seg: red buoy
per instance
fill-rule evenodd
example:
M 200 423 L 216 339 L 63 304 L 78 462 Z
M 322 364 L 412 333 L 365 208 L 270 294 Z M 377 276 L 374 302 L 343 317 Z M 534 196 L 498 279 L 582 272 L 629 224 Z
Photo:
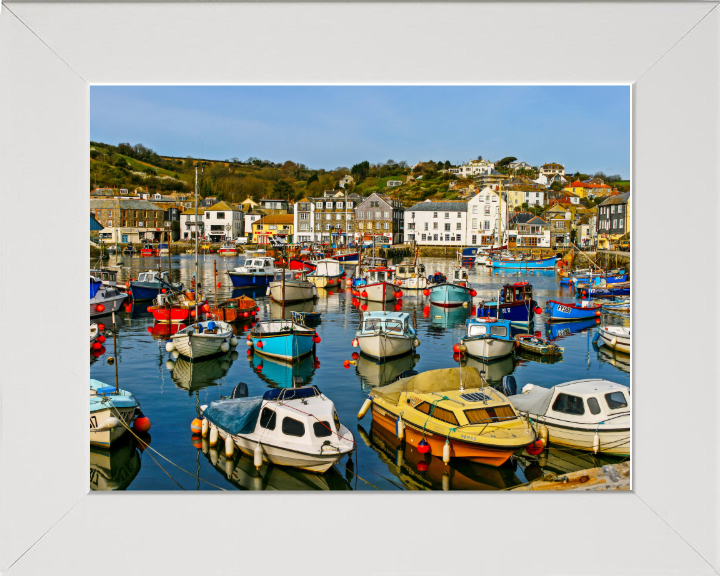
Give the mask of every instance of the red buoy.
M 152 326 L 148 326 L 147 328 L 147 332 L 151 334 L 152 334 L 153 330 L 153 327 Z
M 333 295 L 333 291 L 328 291 L 327 294 L 329 295 Z
M 423 294 L 426 296 L 429 296 L 430 294 L 430 290 L 426 288 L 426 289 L 423 290 Z
M 105 329 L 105 325 L 101 323 L 99 323 L 98 326 L 98 328 L 100 331 L 104 331 Z
M 249 318 L 249 312 L 243 312 L 243 317 L 247 318 L 248 316 Z
M 105 308 L 106 307 L 102 304 L 98 304 L 96 308 L 97 312 L 101 312 L 100 313 L 104 312 Z
M 252 338 L 251 334 L 248 334 L 246 338 L 246 340 L 250 341 Z
M 163 288 L 161 291 L 163 294 L 167 292 L 167 289 Z
M 459 343 L 455 343 L 457 344 L 454 344 L 453 349 L 454 353 L 460 353 L 460 347 Z
M 256 314 L 256 310 L 253 310 L 249 313 L 253 316 L 257 315 Z
M 396 297 L 398 298 L 402 298 L 403 294 L 402 290 L 399 290 L 395 292 Z
M 138 432 L 145 433 L 149 431 L 151 427 L 151 423 L 149 419 L 145 415 L 135 419 L 133 423 L 133 429 Z
M 207 313 L 208 312 L 210 311 L 210 307 L 207 303 L 203 305 L 202 310 Z
M 92 345 L 93 350 L 98 350 L 102 347 L 100 343 L 96 341 Z
M 361 307 L 362 312 L 363 311 L 366 311 L 368 307 L 367 304 L 363 304 Z
M 423 460 L 417 463 L 417 470 L 422 473 L 426 472 L 427 471 L 429 467 L 427 463 Z
M 430 452 L 430 445 L 423 439 L 418 443 L 417 448 L 420 453 L 423 454 Z
M 219 288 L 221 287 L 221 282 L 219 282 L 215 285 Z
M 359 354 L 357 352 L 353 352 L 352 355 L 353 360 L 358 360 L 359 358 Z
M 126 281 L 125 286 L 127 288 L 129 288 L 130 282 L 128 281 Z
M 534 310 L 535 314 L 539 314 L 538 315 L 542 314 L 542 308 L 540 307 L 536 307 Z
M 254 344 L 259 348 L 263 348 L 263 342 L 260 340 L 259 340 Z
M 104 335 L 100 335 L 97 340 L 99 342 L 102 344 L 103 343 L 106 341 L 106 337 Z
M 477 296 L 477 291 L 475 290 L 471 290 L 470 293 L 471 296 L 473 297 Z
M 367 298 L 368 294 L 367 291 L 363 290 L 361 294 L 361 295 L 363 298 Z
M 349 360 L 345 360 L 344 362 L 344 366 L 347 370 L 350 366 L 350 362 Z
M 190 316 L 194 318 L 196 315 L 196 314 L 195 310 L 191 310 L 190 312 Z
M 599 310 L 596 311 L 596 316 L 599 316 L 597 317 L 601 316 L 601 311 Z
M 146 310 L 148 313 L 152 313 L 152 306 L 148 306 L 146 309 Z
M 318 344 L 319 343 L 321 342 L 321 338 L 320 336 L 316 334 L 313 338 L 314 343 Z
M 526 452 L 531 455 L 535 456 L 540 454 L 544 448 L 543 442 L 541 440 L 537 440 L 532 444 L 531 444 L 525 448 Z

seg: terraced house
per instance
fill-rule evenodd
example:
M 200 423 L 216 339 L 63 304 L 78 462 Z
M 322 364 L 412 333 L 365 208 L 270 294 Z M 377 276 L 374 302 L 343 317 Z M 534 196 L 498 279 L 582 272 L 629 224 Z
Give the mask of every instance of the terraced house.
M 282 238 L 287 243 L 293 243 L 293 229 L 294 227 L 292 214 L 277 214 L 265 216 L 253 224 L 253 241 L 258 244 L 270 244 L 270 238 L 275 237 Z
M 334 243 L 347 244 L 348 238 L 353 242 L 355 231 L 355 215 L 354 210 L 358 196 L 353 195 L 346 200 L 344 196 L 333 196 L 318 198 L 309 198 L 305 197 L 296 203 L 294 211 L 295 241 L 299 243 L 307 242 L 320 243 Z
M 355 215 L 357 227 L 356 238 L 390 244 L 403 243 L 405 216 L 405 210 L 400 202 L 390 197 L 373 193 L 362 201 L 356 208 Z
M 466 233 L 468 202 L 464 201 L 452 201 L 432 202 L 428 200 L 416 204 L 406 210 L 407 226 L 404 236 L 407 243 L 415 242 L 422 246 L 447 246 L 451 245 L 460 246 L 466 244 Z
M 123 243 L 156 242 L 160 241 L 164 228 L 164 209 L 146 200 L 139 200 L 114 198 L 110 199 L 90 198 L 90 213 L 105 227 L 99 233 L 99 241 L 106 243 L 118 242 Z

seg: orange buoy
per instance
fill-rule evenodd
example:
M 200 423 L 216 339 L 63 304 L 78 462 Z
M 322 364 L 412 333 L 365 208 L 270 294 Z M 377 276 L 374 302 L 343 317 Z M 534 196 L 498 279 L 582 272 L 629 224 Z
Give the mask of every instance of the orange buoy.
M 191 426 L 191 430 L 194 436 L 195 435 L 201 435 L 202 431 L 202 420 L 198 418 L 196 418 L 192 421 Z
M 148 432 L 151 428 L 151 424 L 149 418 L 143 415 L 135 419 L 133 423 L 133 429 L 139 432 L 143 433 Z
M 347 370 L 350 366 L 350 362 L 349 360 L 345 360 L 344 362 L 344 366 Z

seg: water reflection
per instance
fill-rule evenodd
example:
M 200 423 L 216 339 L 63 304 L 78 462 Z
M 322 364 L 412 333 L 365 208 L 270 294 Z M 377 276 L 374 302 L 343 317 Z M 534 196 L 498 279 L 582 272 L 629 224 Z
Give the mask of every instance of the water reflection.
M 191 393 L 212 386 L 220 385 L 222 380 L 227 374 L 234 360 L 238 358 L 238 353 L 234 350 L 220 357 L 205 359 L 197 359 L 193 361 L 180 356 L 175 361 L 169 360 L 165 366 L 171 371 L 172 379 L 176 386 Z
M 462 327 L 464 328 L 466 321 L 470 316 L 470 307 L 459 307 L 447 308 L 429 304 L 424 312 L 424 316 L 429 316 L 431 320 L 431 325 L 429 329 L 435 332 L 444 332 L 446 328 Z
M 374 387 L 386 385 L 394 381 L 398 374 L 408 370 L 412 370 L 420 359 L 420 355 L 411 353 L 398 358 L 383 362 L 371 359 L 362 354 L 358 357 L 357 362 L 356 371 L 360 378 L 361 387 L 365 390 Z
M 484 373 L 485 380 L 494 387 L 500 387 L 504 376 L 512 374 L 516 364 L 512 355 L 493 361 L 489 361 L 469 356 L 464 361 L 464 366 L 469 367 L 473 367 Z
M 597 346 L 598 358 L 600 362 L 609 364 L 622 371 L 629 374 L 631 366 L 630 359 L 630 355 L 612 349 L 603 345 L 598 347 Z
M 545 325 L 546 337 L 550 340 L 558 340 L 570 335 L 580 333 L 597 326 L 600 322 L 598 318 L 589 319 L 567 322 L 562 322 L 552 323 L 546 322 Z
M 271 387 L 289 388 L 308 385 L 312 382 L 313 375 L 315 371 L 320 365 L 319 361 L 312 353 L 293 363 L 285 362 L 279 359 L 269 357 L 258 354 L 254 354 L 248 357 L 252 368 L 259 377 Z
M 125 434 L 113 443 L 112 449 L 106 449 L 90 445 L 90 485 L 92 490 L 125 490 L 136 477 L 141 467 L 141 457 L 133 439 L 129 434 Z
M 398 479 L 400 485 L 408 489 L 437 490 L 498 490 L 521 483 L 515 474 L 514 466 L 507 463 L 499 467 L 487 466 L 460 459 L 449 466 L 444 464 L 441 458 L 419 453 L 415 447 L 398 439 L 396 435 L 373 421 L 371 427 L 369 436 L 362 426 L 358 425 L 359 436 L 376 451 L 389 472 Z
M 539 479 L 549 473 L 560 475 L 573 471 L 590 469 L 609 464 L 615 464 L 627 459 L 623 457 L 613 456 L 600 453 L 596 455 L 591 452 L 587 452 L 551 445 L 537 456 L 531 456 L 524 452 L 514 455 L 522 469 L 528 482 Z
M 315 301 L 310 300 L 299 302 L 285 305 L 285 318 L 291 318 L 291 311 L 299 311 L 310 312 L 315 311 Z M 272 300 L 270 303 L 270 317 L 273 319 L 282 319 L 283 317 L 282 304 Z

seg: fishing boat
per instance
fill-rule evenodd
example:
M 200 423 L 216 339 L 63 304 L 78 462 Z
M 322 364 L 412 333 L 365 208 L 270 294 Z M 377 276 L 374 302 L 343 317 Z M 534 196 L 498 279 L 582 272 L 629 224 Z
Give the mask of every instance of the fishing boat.
M 612 312 L 630 312 L 630 302 L 629 298 L 624 300 L 595 302 L 601 305 L 604 310 Z
M 133 255 L 136 252 L 132 244 L 128 244 L 123 250 L 123 254 L 129 255 Z
M 91 347 L 92 345 L 98 338 L 100 334 L 99 330 L 98 325 L 97 323 L 91 323 L 90 326 L 90 343 Z
M 266 293 L 271 296 L 274 301 L 288 303 L 298 302 L 311 300 L 319 296 L 317 286 L 304 278 L 303 272 L 293 272 L 289 270 L 281 269 L 276 269 L 276 274 L 274 280 L 270 282 Z
M 548 321 L 572 321 L 592 318 L 601 316 L 601 305 L 591 305 L 588 301 L 584 301 L 580 306 L 570 303 L 563 303 L 553 300 L 548 300 L 544 311 Z
M 143 256 L 152 256 L 158 253 L 159 253 L 159 251 L 156 247 L 149 243 L 145 243 L 142 248 L 140 252 L 142 257 Z
M 255 319 L 259 310 L 255 300 L 244 295 L 237 297 L 228 299 L 215 306 L 210 308 L 209 314 L 214 318 L 226 322 L 236 322 L 251 321 Z
M 551 256 L 553 257 L 538 259 L 488 259 L 487 264 L 493 268 L 502 269 L 524 270 L 537 269 L 554 269 L 557 260 L 557 256 Z
M 511 284 L 507 284 L 502 287 L 494 301 L 481 301 L 477 306 L 477 318 L 490 317 L 498 318 L 498 301 L 500 304 L 500 319 L 507 320 L 519 324 L 528 324 L 533 321 L 534 315 L 542 312 L 537 303 L 533 298 L 533 286 L 527 282 L 518 282 Z
M 504 357 L 512 353 L 516 344 L 511 334 L 511 322 L 507 320 L 498 320 L 494 318 L 479 318 L 477 319 L 468 319 L 466 323 L 466 334 L 461 339 L 467 354 L 479 358 L 491 360 Z
M 126 299 L 127 295 L 119 291 L 116 287 L 104 286 L 100 278 L 90 276 L 90 318 L 113 313 L 118 311 L 123 303 Z
M 622 282 L 627 280 L 626 269 L 617 269 L 608 271 L 602 270 L 596 270 L 584 269 L 582 270 L 577 270 L 572 274 L 570 274 L 561 280 L 561 284 L 573 285 L 579 283 L 591 283 L 595 281 L 604 281 L 607 283 L 613 283 Z
M 626 296 L 630 295 L 630 282 L 621 282 L 623 283 L 618 283 L 607 286 L 589 286 L 580 290 L 581 296 L 583 298 L 614 297 L 619 296 Z
M 333 255 L 329 257 L 340 262 L 355 262 L 359 261 L 359 252 L 355 251 L 335 251 L 337 252 Z
M 201 358 L 228 352 L 237 342 L 231 324 L 222 321 L 211 320 L 194 323 L 172 335 L 166 347 L 167 352 L 175 350 L 181 355 L 191 359 Z
M 404 262 L 396 266 L 395 275 L 394 273 L 395 282 L 402 290 L 415 291 L 421 291 L 428 288 L 429 282 L 425 275 L 426 271 L 424 264 L 418 263 Z
M 239 252 L 238 248 L 234 243 L 230 242 L 222 243 L 220 248 L 217 253 L 221 256 L 237 256 Z
M 521 349 L 528 352 L 544 356 L 561 356 L 565 349 L 549 342 L 534 334 L 519 334 L 515 336 L 516 342 Z
M 289 268 L 292 270 L 300 270 L 309 273 L 315 270 L 316 266 L 312 261 L 303 256 L 299 258 L 291 258 L 289 261 Z
M 260 468 L 264 462 L 279 466 L 287 466 L 322 474 L 332 467 L 340 459 L 354 451 L 355 443 L 352 433 L 340 422 L 334 403 L 315 386 L 301 388 L 268 390 L 260 397 L 233 398 L 211 402 L 209 406 L 201 406 L 203 418 L 208 421 L 210 438 L 216 433 L 224 441 L 226 453 L 236 448 L 245 454 L 253 456 L 256 469 Z
M 614 350 L 628 354 L 630 353 L 631 343 L 631 332 L 629 327 L 611 326 L 598 326 L 598 334 L 599 342 L 608 347 Z
M 588 278 L 571 278 L 569 284 L 570 286 L 574 286 L 577 291 L 588 286 L 597 287 L 604 287 L 616 284 L 624 283 L 628 281 L 628 274 L 618 274 L 616 275 L 599 275 Z
M 356 334 L 353 346 L 358 346 L 363 354 L 379 360 L 386 360 L 405 355 L 413 351 L 420 343 L 415 329 L 411 326 L 409 321 L 410 317 L 408 313 L 400 312 L 383 312 L 364 313 L 362 323 Z
M 170 251 L 169 244 L 167 243 L 162 243 L 158 244 L 158 250 L 160 255 L 170 255 Z
M 292 361 L 311 353 L 315 344 L 319 341 L 316 331 L 308 327 L 289 320 L 275 320 L 261 321 L 256 324 L 248 335 L 249 341 L 254 351 L 267 356 L 278 358 L 287 361 Z
M 129 282 L 129 290 L 135 302 L 156 299 L 163 289 L 179 292 L 183 290 L 183 283 L 172 283 L 168 271 L 149 271 L 140 273 L 137 280 L 133 280 Z
M 429 295 L 430 303 L 437 306 L 448 307 L 462 306 L 471 302 L 473 297 L 477 295 L 476 291 L 471 288 L 469 281 L 467 269 L 459 265 L 453 272 L 452 280 L 447 282 L 435 285 L 429 288 Z
M 340 265 L 339 261 L 330 258 L 313 261 L 314 269 L 306 274 L 306 279 L 314 284 L 317 288 L 333 288 L 340 285 L 344 270 Z
M 129 427 L 133 422 L 140 408 L 140 404 L 132 394 L 124 390 L 106 384 L 94 379 L 90 379 L 90 444 L 108 447 L 116 440 L 122 436 L 126 430 L 123 422 Z
M 96 268 L 90 270 L 90 275 L 96 278 L 99 278 L 104 286 L 114 287 L 118 287 L 117 281 L 117 277 L 118 271 L 105 268 Z
M 159 293 L 152 306 L 147 307 L 147 311 L 151 313 L 156 321 L 162 323 L 182 323 L 193 317 L 193 312 L 197 306 L 202 306 L 206 298 L 202 292 L 186 291 L 188 292 L 175 292 Z M 196 303 L 196 296 L 198 300 Z
M 402 292 L 400 288 L 392 283 L 394 271 L 389 268 L 374 268 L 366 271 L 362 278 L 363 284 L 358 285 L 356 292 L 357 296 L 365 300 L 372 302 L 390 302 L 402 297 Z
M 532 427 L 520 418 L 505 396 L 485 383 L 477 369 L 464 367 L 432 370 L 372 390 L 358 415 L 361 419 L 371 407 L 373 421 L 391 431 L 422 453 L 442 457 L 446 463 L 458 458 L 495 466 L 503 465 L 515 451 L 533 444 L 536 438 Z
M 273 279 L 275 274 L 274 258 L 263 256 L 256 256 L 254 257 L 248 257 L 243 264 L 231 271 L 227 272 L 234 287 L 239 288 L 245 287 L 268 286 Z
M 630 431 L 631 413 L 630 392 L 629 388 L 606 380 L 596 379 L 587 379 L 568 382 L 549 388 L 528 384 L 523 387 L 521 394 L 508 397 L 516 410 L 526 418 L 531 418 L 536 424 L 547 426 L 549 444 L 569 447 L 581 450 L 628 456 L 630 452 Z

